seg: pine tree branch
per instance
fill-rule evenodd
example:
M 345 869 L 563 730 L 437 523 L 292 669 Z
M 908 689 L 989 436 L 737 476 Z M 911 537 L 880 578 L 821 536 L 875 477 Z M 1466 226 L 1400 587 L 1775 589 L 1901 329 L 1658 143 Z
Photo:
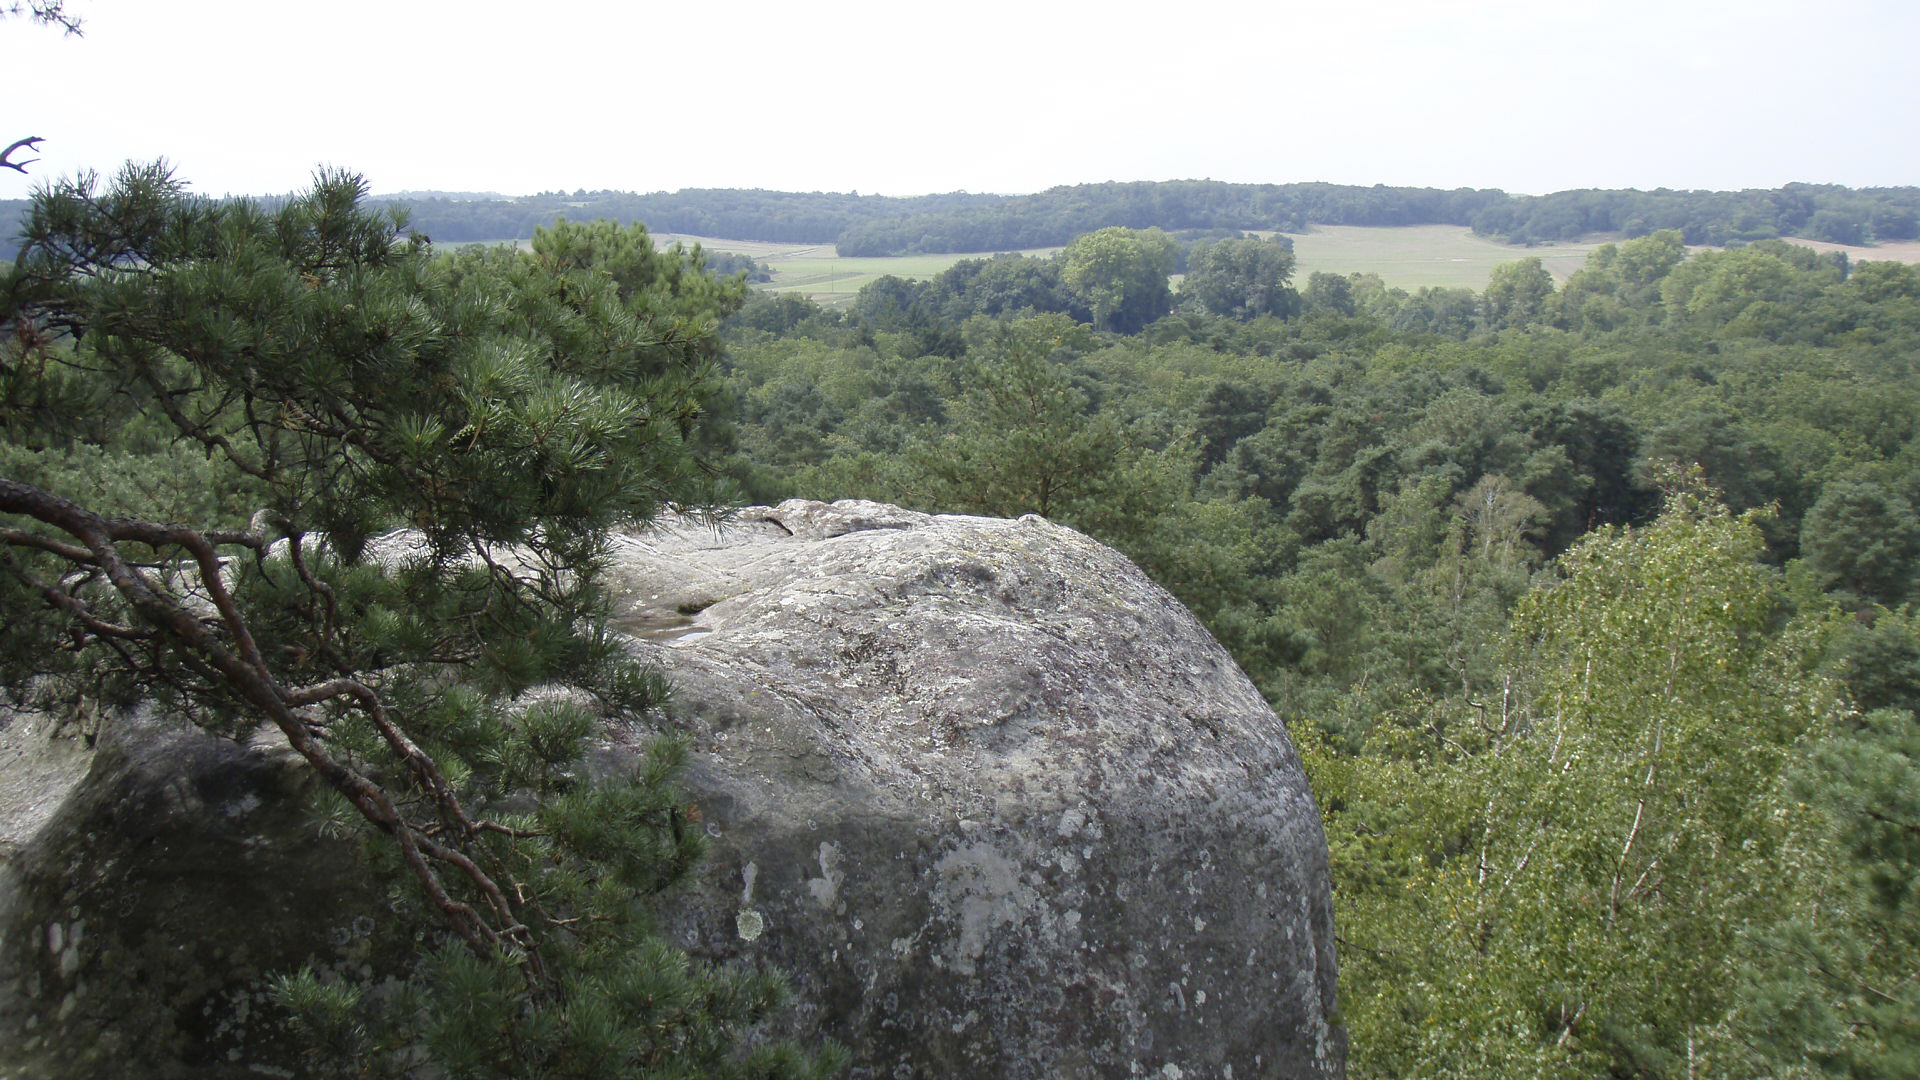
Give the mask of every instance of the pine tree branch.
M 477 956 L 488 959 L 503 948 L 529 958 L 529 979 L 542 984 L 548 977 L 529 930 L 493 876 L 463 851 L 433 839 L 428 830 L 405 818 L 384 788 L 329 754 L 296 710 L 333 697 L 351 697 L 430 795 L 442 813 L 460 826 L 463 839 L 480 833 L 433 761 L 393 724 L 377 694 L 363 683 L 345 679 L 293 692 L 281 686 L 268 669 L 244 619 L 222 579 L 222 562 L 210 535 L 244 546 L 264 546 L 264 536 L 253 532 L 199 533 L 185 526 L 100 516 L 62 497 L 20 482 L 0 477 L 0 513 L 20 514 L 60 530 L 79 542 L 74 563 L 97 568 L 149 627 L 141 630 L 147 636 L 164 635 L 183 647 L 178 658 L 201 673 L 210 685 L 265 715 L 330 786 L 343 795 L 371 824 L 394 839 L 415 879 Z M 230 648 L 203 621 L 122 556 L 116 545 L 122 541 L 185 549 L 194 560 L 200 581 L 235 644 Z M 487 901 L 490 917 L 450 895 L 433 862 L 456 868 Z M 28 545 L 43 551 L 64 546 L 57 543 Z
M 0 528 L 0 543 L 10 547 L 23 547 L 32 548 L 53 554 L 72 562 L 82 564 L 93 564 L 93 557 L 86 548 L 27 531 L 10 528 Z
M 5 560 L 18 579 L 41 594 L 50 606 L 64 612 L 86 630 L 101 638 L 116 638 L 130 640 L 150 640 L 154 636 L 152 631 L 137 627 L 123 626 L 107 622 L 95 616 L 87 604 L 66 590 L 45 582 L 15 566 L 10 557 Z

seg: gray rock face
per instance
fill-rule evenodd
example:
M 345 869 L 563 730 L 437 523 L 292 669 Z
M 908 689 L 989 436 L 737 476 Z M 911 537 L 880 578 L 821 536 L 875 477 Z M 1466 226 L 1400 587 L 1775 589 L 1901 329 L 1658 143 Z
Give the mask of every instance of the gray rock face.
M 853 1078 L 1340 1077 L 1344 1040 L 1333 1023 L 1334 963 L 1326 849 L 1317 811 L 1284 728 L 1231 660 L 1182 607 L 1114 552 L 1047 521 L 932 517 L 869 503 L 792 503 L 744 511 L 722 531 L 681 523 L 622 539 L 612 571 L 622 626 L 677 685 L 672 719 L 695 740 L 688 784 L 714 845 L 694 880 L 665 906 L 666 930 L 692 951 L 717 960 L 773 964 L 791 973 L 798 1004 L 783 1022 L 806 1040 L 824 1032 L 854 1049 Z M 350 848 L 319 845 L 286 796 L 309 780 L 281 747 L 232 745 L 160 720 L 110 724 L 93 750 L 16 723 L 0 735 L 0 1080 L 116 1075 L 221 1077 L 299 1065 L 247 1023 L 261 975 L 309 960 L 364 979 L 398 969 L 412 944 L 380 921 L 380 898 L 354 892 Z M 633 752 L 614 738 L 598 753 L 609 770 Z
M 296 796 L 315 779 L 285 745 L 241 745 L 206 735 L 182 723 L 144 715 L 115 718 L 96 737 L 48 729 L 44 718 L 16 715 L 0 734 L 0 778 L 9 794 L 0 804 L 0 1080 L 78 1080 L 91 1077 L 192 1078 L 293 1075 L 252 1069 L 257 1063 L 299 1061 L 272 1048 L 278 1031 L 258 1023 L 267 1013 L 263 977 L 310 961 L 360 980 L 403 968 L 412 943 L 383 939 L 384 897 L 365 886 L 351 845 L 317 843 Z
M 679 688 L 673 714 L 697 738 L 693 786 L 715 845 L 677 931 L 688 946 L 720 959 L 755 957 L 791 971 L 801 1003 L 794 1028 L 824 1031 L 855 1048 L 855 1077 L 1333 1077 L 1343 1073 L 1343 1041 L 1331 1021 L 1335 974 L 1325 838 L 1304 775 L 1281 723 L 1229 657 L 1182 606 L 1112 550 L 1034 516 L 1015 521 L 922 515 L 872 503 L 794 503 L 746 511 L 724 531 L 678 526 L 629 539 L 617 563 L 627 625 Z

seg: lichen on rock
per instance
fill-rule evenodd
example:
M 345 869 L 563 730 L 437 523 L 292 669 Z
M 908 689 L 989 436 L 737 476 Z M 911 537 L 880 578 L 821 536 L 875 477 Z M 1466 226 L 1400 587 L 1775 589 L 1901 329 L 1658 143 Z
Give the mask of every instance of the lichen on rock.
M 624 540 L 612 571 L 629 620 L 685 617 L 679 633 L 635 642 L 676 684 L 673 720 L 696 737 L 691 782 L 715 849 L 670 925 L 686 945 L 717 959 L 766 961 L 792 972 L 801 1004 L 792 1026 L 822 1029 L 855 1049 L 855 1077 L 982 1075 L 1033 1077 L 1159 1075 L 1340 1076 L 1344 1043 L 1333 1021 L 1334 965 L 1326 851 L 1317 811 L 1283 725 L 1219 645 L 1182 606 L 1111 549 L 1037 517 L 1008 520 L 924 515 L 874 503 L 793 503 L 744 510 L 724 529 L 672 522 Z M 753 867 L 761 931 L 748 941 L 731 924 L 742 867 Z

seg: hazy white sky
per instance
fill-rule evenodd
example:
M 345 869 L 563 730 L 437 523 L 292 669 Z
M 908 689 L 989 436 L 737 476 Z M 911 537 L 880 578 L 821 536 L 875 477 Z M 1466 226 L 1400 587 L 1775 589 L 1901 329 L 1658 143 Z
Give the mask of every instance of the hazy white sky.
M 1794 180 L 1868 186 L 1920 183 L 1920 3 L 1915 0 L 1234 0 L 912 3 L 897 0 L 507 3 L 486 0 L 67 0 L 86 32 L 77 39 L 14 18 L 0 22 L 5 62 L 4 134 L 46 137 L 32 178 L 0 169 L 0 198 L 23 196 L 35 181 L 164 156 L 203 194 L 278 193 L 303 186 L 322 163 L 364 172 L 376 191 L 602 189 L 649 191 L 705 186 L 907 194 L 957 190 L 1024 193 L 1064 183 L 1167 178 L 1492 187 L 1535 193 L 1578 187 L 1770 188 Z

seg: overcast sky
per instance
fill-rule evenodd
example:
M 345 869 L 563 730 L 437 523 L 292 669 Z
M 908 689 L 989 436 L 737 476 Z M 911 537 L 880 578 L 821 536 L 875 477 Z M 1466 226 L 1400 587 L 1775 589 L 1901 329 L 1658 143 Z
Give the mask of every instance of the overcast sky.
M 909 194 L 958 190 L 1017 193 L 1084 181 L 1175 179 L 1494 187 L 1530 194 L 1581 187 L 1770 188 L 1795 180 L 1866 186 L 1920 184 L 1920 3 L 1915 0 L 1182 0 L 1171 2 L 1004 0 L 918 4 L 893 0 L 509 3 L 473 0 L 67 0 L 86 32 L 74 39 L 16 18 L 3 21 L 6 141 L 27 134 L 46 137 L 31 178 L 0 170 L 0 198 L 21 197 L 35 181 L 164 156 L 203 194 L 272 194 L 302 187 L 321 164 L 362 171 L 376 190 L 654 190 L 709 186 Z

